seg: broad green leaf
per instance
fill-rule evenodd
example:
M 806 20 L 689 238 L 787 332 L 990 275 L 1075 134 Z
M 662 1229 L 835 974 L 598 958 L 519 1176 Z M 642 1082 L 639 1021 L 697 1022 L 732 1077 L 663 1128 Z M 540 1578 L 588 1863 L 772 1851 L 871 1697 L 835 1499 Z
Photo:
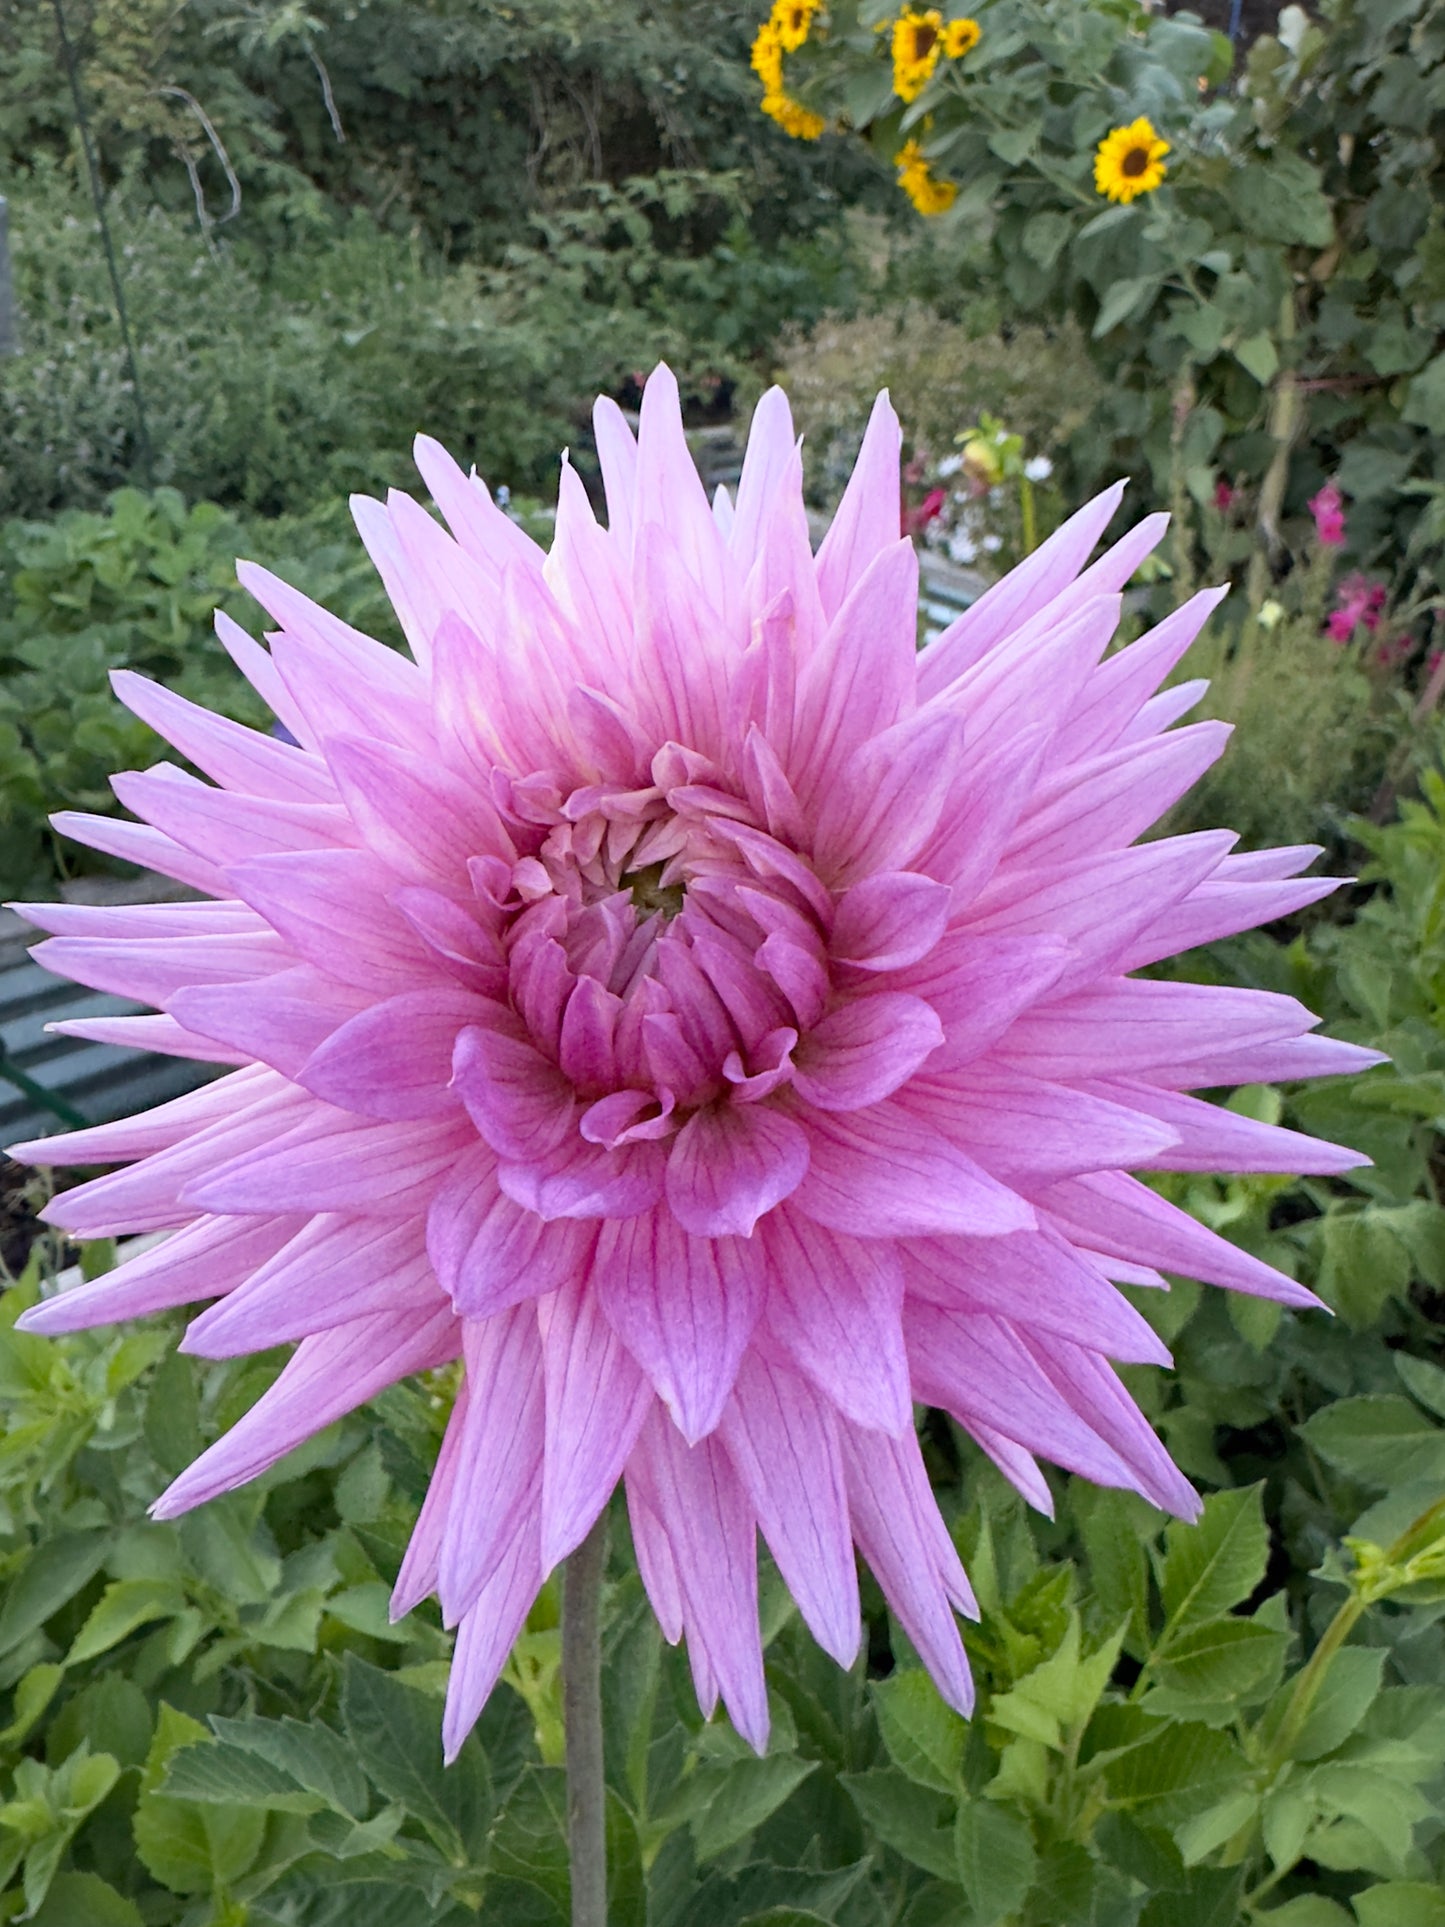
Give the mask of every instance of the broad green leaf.
M 325 1805 L 320 1796 L 303 1788 L 289 1775 L 259 1756 L 233 1746 L 215 1743 L 182 1748 L 173 1756 L 161 1788 L 166 1796 L 220 1806 L 239 1804 L 266 1810 L 311 1814 Z
M 43 1904 L 33 1918 L 31 1927 L 142 1927 L 142 1916 L 135 1903 L 92 1872 L 63 1872 L 56 1875 Z
M 1421 373 L 1415 375 L 1409 383 L 1401 413 L 1403 420 L 1423 427 L 1435 435 L 1445 435 L 1445 353 L 1436 355 Z
M 86 1585 L 102 1565 L 109 1543 L 109 1535 L 99 1531 L 61 1533 L 43 1542 L 12 1581 L 0 1613 L 0 1657 L 9 1652 L 40 1627 Z
M 288 1718 L 277 1721 L 214 1718 L 210 1724 L 219 1741 L 261 1757 L 339 1810 L 360 1818 L 369 1804 L 366 1782 L 355 1754 L 340 1735 L 321 1721 L 303 1722 Z
M 972 1797 L 961 1804 L 955 1829 L 958 1875 L 980 1927 L 992 1927 L 992 1923 L 1020 1909 L 1037 1871 L 1037 1855 L 1030 1826 L 1021 1814 L 986 1799 Z
M 1255 1915 L 1259 1927 L 1355 1927 L 1351 1915 L 1337 1903 L 1322 1895 L 1301 1895 L 1279 1907 Z
M 1222 1617 L 1186 1626 L 1165 1648 L 1152 1676 L 1182 1701 L 1211 1702 L 1237 1700 L 1268 1679 L 1288 1642 L 1289 1634 L 1248 1618 Z
M 1196 1722 L 1171 1723 L 1140 1745 L 1131 1747 L 1109 1762 L 1104 1773 L 1111 1805 L 1127 1812 L 1143 1825 L 1170 1825 L 1218 1798 L 1244 1771 L 1242 1755 L 1227 1735 Z
M 1433 1883 L 1410 1881 L 1393 1881 L 1369 1888 L 1355 1895 L 1352 1902 L 1360 1927 L 1445 1927 L 1445 1888 Z
M 561 1768 L 532 1767 L 522 1776 L 506 1803 L 492 1832 L 488 1866 L 495 1872 L 539 1889 L 565 1920 L 570 1908 L 570 1881 L 567 1839 L 567 1790 L 565 1773 Z
M 1427 1360 L 1398 1350 L 1394 1355 L 1395 1368 L 1407 1391 L 1437 1417 L 1445 1419 L 1445 1372 Z
M 1408 1480 L 1429 1480 L 1445 1485 L 1445 1430 L 1425 1417 L 1410 1400 L 1395 1394 L 1371 1394 L 1343 1399 L 1318 1411 L 1298 1429 L 1309 1445 L 1339 1471 L 1367 1486 L 1384 1487 Z
M 143 1865 L 161 1885 L 178 1894 L 208 1893 L 233 1884 L 251 1865 L 260 1850 L 266 1824 L 265 1813 L 250 1807 L 205 1808 L 166 1796 L 159 1791 L 173 1755 L 183 1748 L 211 1738 L 200 1724 L 164 1703 L 159 1707 L 155 1734 L 141 1779 L 140 1796 L 132 1824 L 137 1851 Z
M 1109 1862 L 1153 1892 L 1182 1889 L 1186 1883 L 1186 1872 L 1180 1853 L 1171 1838 L 1163 1831 L 1146 1829 L 1124 1813 L 1111 1812 L 1104 1815 L 1095 1831 L 1095 1845 Z
M 14 1717 L 9 1727 L 0 1732 L 0 1745 L 11 1746 L 23 1740 L 47 1707 L 64 1676 L 64 1666 L 51 1662 L 44 1662 L 29 1669 L 21 1678 L 14 1695 Z
M 1238 342 L 1234 349 L 1235 357 L 1251 376 L 1262 386 L 1267 386 L 1273 379 L 1279 368 L 1279 354 L 1273 338 L 1265 333 L 1258 333 Z
M 957 1854 L 953 1829 L 953 1802 L 912 1782 L 894 1769 L 876 1769 L 861 1773 L 840 1775 L 840 1780 L 870 1830 L 903 1857 L 938 1878 L 950 1881 L 958 1880 Z
M 967 1729 L 961 1717 L 945 1704 L 931 1679 L 919 1668 L 902 1669 L 872 1686 L 872 1695 L 884 1743 L 896 1766 L 911 1779 L 945 1793 L 957 1793 Z
M 1257 156 L 1232 170 L 1228 184 L 1233 209 L 1246 232 L 1286 246 L 1299 244 L 1317 248 L 1327 247 L 1335 234 L 1331 203 L 1320 187 L 1318 170 L 1299 154 L 1281 144 L 1267 160 Z
M 1241 1918 L 1239 1904 L 1243 1869 L 1235 1867 L 1224 1868 L 1202 1866 L 1191 1869 L 1183 1892 L 1155 1896 L 1147 1902 L 1139 1918 L 1139 1927 L 1238 1927 Z
M 492 1808 L 489 1777 L 482 1749 L 470 1738 L 450 1769 L 442 1765 L 441 1710 L 437 1701 L 348 1653 L 344 1664 L 341 1704 L 345 1733 L 369 1779 L 387 1798 L 397 1800 L 424 1826 L 444 1852 L 456 1858 L 480 1852 Z
M 1009 1692 L 995 1696 L 989 1711 L 991 1721 L 1057 1750 L 1064 1744 L 1064 1735 L 1083 1725 L 1092 1714 L 1116 1665 L 1124 1630 L 1121 1624 L 1096 1652 L 1086 1657 L 1081 1653 L 1082 1631 L 1078 1613 L 1070 1610 L 1061 1642 L 1054 1652 L 1020 1679 Z
M 1160 1648 L 1167 1648 L 1185 1628 L 1216 1618 L 1247 1598 L 1264 1575 L 1270 1543 L 1262 1507 L 1263 1485 L 1211 1494 L 1205 1501 L 1203 1515 L 1196 1525 L 1174 1524 L 1168 1530 L 1160 1584 L 1168 1623 Z
M 1186 1867 L 1195 1867 L 1234 1837 L 1258 1812 L 1258 1798 L 1252 1787 L 1244 1786 L 1227 1793 L 1223 1798 L 1175 1823 L 1173 1830 L 1174 1838 Z
M 1111 285 L 1101 304 L 1092 332 L 1096 340 L 1106 335 L 1153 297 L 1160 285 L 1159 276 L 1148 275 L 1136 277 L 1122 278 Z
M 768 1818 L 815 1769 L 817 1762 L 779 1754 L 761 1758 L 745 1757 L 730 1767 L 710 1802 L 692 1822 L 697 1859 L 700 1864 L 738 1842 Z
M 130 1579 L 110 1583 L 87 1618 L 67 1654 L 66 1665 L 73 1665 L 98 1656 L 121 1642 L 142 1625 L 156 1619 L 174 1617 L 187 1607 L 185 1592 L 174 1582 L 164 1580 Z
M 1343 1744 L 1368 1713 L 1379 1692 L 1385 1653 L 1380 1649 L 1346 1646 L 1334 1654 L 1313 1704 L 1289 1755 L 1292 1759 L 1307 1761 L 1322 1758 Z

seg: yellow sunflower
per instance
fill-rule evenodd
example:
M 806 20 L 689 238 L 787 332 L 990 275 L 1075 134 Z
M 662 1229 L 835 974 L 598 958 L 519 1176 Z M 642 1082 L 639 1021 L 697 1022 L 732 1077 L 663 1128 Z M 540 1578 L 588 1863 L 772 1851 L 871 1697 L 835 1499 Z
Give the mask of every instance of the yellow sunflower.
M 918 140 L 910 138 L 895 156 L 899 186 L 910 200 L 916 211 L 925 217 L 940 214 L 952 206 L 958 191 L 956 183 L 935 177 Z
M 891 46 L 894 76 L 894 93 L 905 102 L 911 102 L 921 93 L 931 77 L 943 52 L 944 38 L 942 15 L 936 8 L 921 12 L 907 7 L 893 24 Z
M 816 141 L 826 129 L 826 120 L 780 89 L 767 92 L 761 104 L 762 112 L 772 118 L 792 138 Z
M 1114 129 L 1100 142 L 1095 155 L 1094 176 L 1097 192 L 1116 202 L 1127 204 L 1139 195 L 1154 191 L 1162 184 L 1167 170 L 1162 158 L 1171 151 L 1169 143 L 1159 137 L 1148 118 L 1140 117 L 1131 125 Z
M 750 64 L 762 83 L 766 95 L 781 93 L 783 76 L 783 48 L 777 30 L 770 19 L 759 27 L 752 45 Z
M 978 45 L 981 37 L 981 30 L 977 22 L 971 18 L 964 18 L 949 23 L 943 32 L 944 54 L 948 59 L 963 58 Z
M 783 52 L 792 52 L 802 47 L 808 37 L 813 16 L 818 10 L 822 0 L 774 0 L 768 24 L 773 28 Z

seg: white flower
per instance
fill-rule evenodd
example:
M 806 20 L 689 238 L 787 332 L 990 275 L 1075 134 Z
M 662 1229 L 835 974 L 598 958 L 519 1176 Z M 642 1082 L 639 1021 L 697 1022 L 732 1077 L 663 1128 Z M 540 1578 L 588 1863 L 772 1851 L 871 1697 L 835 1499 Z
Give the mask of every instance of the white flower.
M 957 453 L 941 459 L 936 465 L 936 473 L 939 478 L 946 479 L 951 477 L 959 472 L 963 465 L 963 457 Z
M 1029 482 L 1042 482 L 1048 480 L 1053 471 L 1053 465 L 1050 459 L 1045 456 L 1037 456 L 1024 463 L 1023 474 Z

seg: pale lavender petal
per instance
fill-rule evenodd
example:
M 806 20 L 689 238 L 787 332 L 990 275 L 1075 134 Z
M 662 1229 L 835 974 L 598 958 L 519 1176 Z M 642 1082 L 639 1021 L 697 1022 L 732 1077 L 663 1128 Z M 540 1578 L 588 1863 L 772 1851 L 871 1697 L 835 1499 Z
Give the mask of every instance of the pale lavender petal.
M 405 919 L 386 900 L 395 880 L 390 870 L 365 851 L 335 849 L 299 851 L 257 858 L 231 866 L 226 874 L 233 890 L 285 939 L 297 957 L 341 981 L 384 996 L 402 980 L 428 974 L 428 954 Z
M 902 435 L 899 421 L 885 390 L 876 399 L 858 458 L 835 516 L 817 555 L 818 586 L 826 615 L 831 619 L 876 557 L 898 540 L 901 512 L 900 456 Z
M 791 1360 L 844 1417 L 861 1426 L 898 1434 L 912 1427 L 912 1398 L 902 1330 L 903 1274 L 897 1250 L 891 1242 L 845 1237 L 813 1223 L 796 1211 L 784 1210 L 766 1222 L 763 1241 L 767 1257 L 767 1327 Z
M 746 1359 L 720 1424 L 719 1436 L 746 1491 L 764 1537 L 805 1620 L 820 1645 L 845 1667 L 854 1663 L 861 1635 L 859 1598 L 838 1429 L 830 1407 L 796 1375 L 752 1352 Z
M 635 1143 L 612 1150 L 585 1142 L 579 1135 L 538 1163 L 503 1162 L 497 1167 L 501 1190 L 523 1208 L 549 1222 L 567 1219 L 613 1219 L 622 1221 L 650 1209 L 663 1196 L 666 1168 L 666 1148 L 654 1143 Z
M 334 787 L 322 759 L 216 714 L 129 670 L 112 671 L 111 681 L 117 697 L 213 780 L 235 790 L 298 801 L 325 804 L 337 801 Z
M 757 1221 L 794 1192 L 808 1169 L 809 1141 L 800 1124 L 763 1104 L 739 1105 L 725 1104 L 696 1112 L 676 1136 L 668 1158 L 666 1188 L 669 1208 L 684 1229 L 698 1237 L 751 1236 Z
M 715 1429 L 764 1306 L 766 1277 L 764 1253 L 740 1240 L 689 1237 L 666 1207 L 603 1225 L 591 1276 L 605 1316 L 650 1381 L 685 1439 L 694 1444 Z
M 577 1105 L 569 1083 L 526 1038 L 498 1028 L 473 1024 L 456 1037 L 453 1066 L 454 1085 L 477 1129 L 497 1154 L 509 1160 L 543 1161 L 575 1134 Z
M 1025 1200 L 993 1178 L 934 1127 L 903 1110 L 895 1098 L 862 1112 L 812 1115 L 808 1121 L 810 1160 L 808 1173 L 794 1195 L 796 1206 L 804 1215 L 833 1230 L 871 1239 L 954 1232 L 983 1237 L 1033 1228 L 1034 1213 Z
M 439 1566 L 437 1589 L 445 1624 L 454 1624 L 469 1610 L 509 1549 L 519 1526 L 530 1518 L 534 1537 L 540 1504 L 544 1437 L 544 1396 L 541 1341 L 534 1307 L 526 1303 L 482 1321 L 463 1321 L 460 1329 L 469 1394 L 458 1452 L 454 1491 Z
M 376 1118 L 401 1119 L 439 1115 L 457 1109 L 462 1099 L 452 1088 L 452 1066 L 458 1038 L 476 1018 L 479 999 L 461 988 L 437 987 L 388 997 L 344 1023 L 322 1043 L 295 1075 L 310 1092 L 341 1109 Z
M 427 1213 L 427 1246 L 435 1275 L 461 1317 L 487 1318 L 522 1301 L 558 1290 L 589 1269 L 597 1229 L 590 1220 L 566 1219 L 548 1222 L 513 1202 L 499 1187 L 496 1159 L 487 1147 L 476 1145 L 459 1156 L 438 1188 Z
M 832 954 L 839 962 L 874 972 L 895 970 L 918 962 L 935 948 L 947 925 L 952 895 L 949 887 L 921 874 L 906 872 L 881 872 L 868 877 L 845 892 L 839 900 L 831 943 Z
M 547 1574 L 580 1543 L 606 1505 L 623 1472 L 654 1398 L 653 1389 L 601 1309 L 597 1288 L 583 1267 L 538 1307 L 544 1358 L 545 1408 L 545 1450 L 541 1505 L 541 1560 Z
M 511 1539 L 458 1625 L 442 1729 L 444 1764 L 453 1764 L 505 1665 L 540 1588 L 542 1576 L 537 1546 L 537 1527 L 534 1515 L 518 1525 Z
M 943 1027 L 931 1006 L 918 997 L 900 992 L 884 991 L 855 998 L 836 1007 L 802 1038 L 794 1055 L 793 1087 L 807 1103 L 828 1111 L 853 1111 L 889 1097 L 912 1077 L 944 1040 Z
M 263 1473 L 301 1443 L 393 1383 L 415 1372 L 431 1370 L 456 1356 L 460 1348 L 459 1329 L 448 1308 L 369 1317 L 304 1340 L 278 1378 L 241 1419 L 168 1487 L 149 1509 L 155 1519 L 171 1519 Z

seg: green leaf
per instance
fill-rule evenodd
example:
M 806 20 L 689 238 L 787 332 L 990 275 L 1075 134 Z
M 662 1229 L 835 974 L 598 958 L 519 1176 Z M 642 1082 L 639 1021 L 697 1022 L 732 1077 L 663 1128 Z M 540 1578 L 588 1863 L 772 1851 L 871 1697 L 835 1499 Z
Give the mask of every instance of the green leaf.
M 68 1666 L 96 1657 L 122 1641 L 142 1625 L 159 1618 L 171 1618 L 185 1610 L 187 1600 L 181 1586 L 166 1580 L 135 1579 L 117 1581 L 109 1584 L 79 1631 L 65 1660 Z
M 1017 1681 L 1009 1692 L 995 1696 L 988 1712 L 992 1722 L 1057 1750 L 1064 1744 L 1064 1734 L 1083 1725 L 1092 1714 L 1116 1664 L 1125 1628 L 1121 1625 L 1093 1655 L 1083 1657 L 1081 1624 L 1076 1610 L 1069 1612 L 1062 1641 L 1051 1655 Z
M 961 1717 L 945 1704 L 930 1678 L 920 1668 L 908 1668 L 872 1685 L 872 1695 L 884 1743 L 894 1763 L 911 1779 L 945 1793 L 957 1793 L 967 1729 Z
M 1424 369 L 1409 382 L 1401 412 L 1403 421 L 1423 427 L 1435 435 L 1445 435 L 1445 352 L 1435 356 Z
M 1171 1723 L 1142 1743 L 1127 1749 L 1109 1762 L 1104 1772 L 1111 1805 L 1129 1812 L 1141 1825 L 1170 1825 L 1211 1802 L 1236 1782 L 1244 1769 L 1242 1755 L 1227 1735 L 1197 1722 Z
M 1407 1881 L 1390 1881 L 1355 1894 L 1352 1904 L 1361 1927 L 1445 1927 L 1445 1889 L 1434 1883 Z
M 0 1657 L 11 1651 L 40 1627 L 88 1583 L 101 1566 L 110 1542 L 108 1534 L 99 1531 L 60 1533 L 41 1544 L 11 1584 L 0 1612 Z
M 1031 1831 L 1025 1818 L 1017 1812 L 981 1798 L 968 1799 L 960 1806 L 955 1834 L 959 1878 L 981 1927 L 986 1927 L 1021 1907 L 1037 1871 L 1037 1855 Z
M 1417 1401 L 1436 1416 L 1445 1420 L 1445 1371 L 1423 1358 L 1398 1350 L 1393 1354 L 1396 1371 L 1406 1389 Z
M 435 1700 L 348 1652 L 344 1664 L 341 1704 L 346 1735 L 372 1783 L 388 1798 L 397 1800 L 424 1826 L 444 1852 L 459 1858 L 480 1852 L 491 1813 L 492 1802 L 488 1769 L 480 1747 L 470 1738 L 450 1769 L 442 1764 L 440 1707 Z
M 1409 1480 L 1428 1480 L 1445 1484 L 1445 1431 L 1430 1422 L 1409 1399 L 1395 1394 L 1371 1394 L 1339 1400 L 1316 1413 L 1298 1429 L 1311 1447 L 1337 1469 L 1366 1486 L 1383 1487 Z
M 369 1805 L 366 1781 L 354 1753 L 340 1735 L 322 1721 L 302 1722 L 287 1718 L 278 1721 L 212 1718 L 211 1726 L 219 1741 L 263 1758 L 308 1791 L 314 1792 L 336 1809 L 360 1819 Z
M 14 1702 L 14 1717 L 9 1727 L 0 1732 L 0 1745 L 13 1746 L 24 1739 L 46 1708 L 64 1676 L 64 1667 L 49 1661 L 28 1669 L 15 1689 Z
M 1257 333 L 1237 343 L 1234 349 L 1235 357 L 1251 376 L 1262 386 L 1267 386 L 1273 379 L 1279 368 L 1279 354 L 1273 338 L 1265 333 Z
M 701 1863 L 736 1844 L 769 1817 L 815 1769 L 818 1763 L 781 1754 L 741 1759 L 727 1771 L 711 1801 L 692 1822 L 697 1860 Z
M 166 1795 L 180 1799 L 224 1806 L 243 1804 L 260 1809 L 308 1814 L 318 1811 L 324 1804 L 320 1796 L 299 1786 L 295 1780 L 265 1759 L 239 1748 L 213 1743 L 181 1748 L 173 1757 L 161 1789 Z
M 1180 1853 L 1168 1835 L 1161 1831 L 1145 1829 L 1124 1813 L 1112 1812 L 1103 1816 L 1095 1832 L 1095 1841 L 1099 1850 L 1111 1864 L 1138 1881 L 1150 1892 L 1180 1890 L 1186 1885 L 1186 1871 Z
M 1335 235 L 1332 205 L 1320 187 L 1319 170 L 1298 153 L 1281 146 L 1266 159 L 1255 155 L 1233 169 L 1228 182 L 1229 199 L 1245 232 L 1281 244 L 1326 248 Z
M 155 1734 L 141 1779 L 140 1796 L 132 1825 L 139 1860 L 159 1883 L 177 1894 L 206 1893 L 232 1885 L 251 1865 L 260 1850 L 266 1826 L 265 1813 L 250 1807 L 201 1808 L 160 1793 L 172 1756 L 182 1748 L 211 1739 L 200 1724 L 162 1702 L 159 1708 Z
M 1350 1914 L 1337 1903 L 1321 1895 L 1303 1895 L 1290 1900 L 1281 1907 L 1256 1914 L 1257 1927 L 1354 1927 Z
M 1166 1536 L 1166 1550 L 1161 1575 L 1161 1589 L 1167 1620 L 1162 1649 L 1187 1627 L 1213 1619 L 1244 1600 L 1262 1580 L 1268 1559 L 1269 1537 L 1262 1513 L 1263 1484 L 1209 1495 L 1200 1521 L 1195 1525 L 1172 1524 Z
M 1208 1702 L 1237 1700 L 1268 1679 L 1288 1642 L 1289 1634 L 1252 1619 L 1225 1617 L 1188 1626 L 1169 1643 L 1153 1672 L 1155 1681 L 1181 1699 Z
M 869 1829 L 903 1857 L 938 1878 L 952 1882 L 958 1879 L 957 1853 L 952 1825 L 954 1803 L 943 1796 L 921 1788 L 894 1769 L 876 1769 L 863 1773 L 839 1775 L 840 1780 Z
M 1379 1694 L 1385 1651 L 1347 1645 L 1334 1654 L 1302 1729 L 1289 1751 L 1289 1758 L 1307 1762 L 1324 1757 L 1342 1744 L 1366 1716 Z M 1293 1686 L 1292 1680 L 1281 1692 L 1277 1704 L 1283 1707 Z M 1264 1725 L 1267 1736 L 1273 1723 L 1267 1715 Z
M 541 1890 L 565 1921 L 570 1910 L 570 1881 L 567 1839 L 567 1790 L 565 1773 L 561 1768 L 532 1767 L 522 1776 L 507 1801 L 492 1833 L 489 1861 L 490 1870 Z
M 56 1876 L 40 1909 L 33 1917 L 31 1927 L 142 1927 L 143 1917 L 135 1904 L 93 1872 L 64 1872 Z
M 1102 302 L 1092 332 L 1093 339 L 1098 340 L 1151 301 L 1161 285 L 1158 275 L 1120 278 L 1111 284 Z

